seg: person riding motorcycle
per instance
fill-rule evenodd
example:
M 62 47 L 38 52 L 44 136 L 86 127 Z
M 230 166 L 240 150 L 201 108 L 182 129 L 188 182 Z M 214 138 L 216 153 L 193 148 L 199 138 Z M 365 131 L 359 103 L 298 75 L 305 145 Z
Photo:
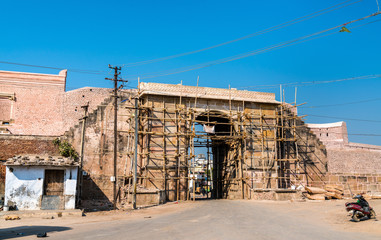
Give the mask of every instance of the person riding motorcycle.
M 364 209 L 364 211 L 368 212 L 369 210 L 369 204 L 361 194 L 359 194 L 355 196 L 354 199 L 357 199 L 357 203 Z

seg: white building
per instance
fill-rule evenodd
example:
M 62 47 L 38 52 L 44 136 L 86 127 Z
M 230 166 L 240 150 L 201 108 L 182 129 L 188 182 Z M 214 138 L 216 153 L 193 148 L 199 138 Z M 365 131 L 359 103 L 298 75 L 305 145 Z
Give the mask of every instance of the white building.
M 18 210 L 39 210 L 70 209 L 75 209 L 77 186 L 78 166 L 78 162 L 68 158 L 56 157 L 22 156 L 18 156 L 13 158 L 8 159 L 6 163 L 5 199 L 4 204 L 7 208 Z

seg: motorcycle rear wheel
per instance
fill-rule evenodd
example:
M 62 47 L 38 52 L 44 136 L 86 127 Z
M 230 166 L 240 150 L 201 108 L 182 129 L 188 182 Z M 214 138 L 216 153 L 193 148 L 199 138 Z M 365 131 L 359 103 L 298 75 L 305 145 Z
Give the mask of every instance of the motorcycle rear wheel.
M 376 214 L 374 210 L 372 210 L 374 209 L 370 210 L 370 214 L 368 216 L 369 219 L 375 219 L 376 218 Z
M 353 221 L 356 222 L 360 222 L 360 218 L 358 216 L 357 212 L 355 212 L 352 217 Z

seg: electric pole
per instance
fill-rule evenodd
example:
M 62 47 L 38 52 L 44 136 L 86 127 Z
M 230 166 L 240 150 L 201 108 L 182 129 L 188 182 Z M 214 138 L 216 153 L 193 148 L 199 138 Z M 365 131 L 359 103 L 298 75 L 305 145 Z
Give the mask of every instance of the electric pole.
M 123 87 L 122 83 L 119 87 L 119 82 L 128 82 L 118 77 L 121 73 L 121 67 L 117 67 L 117 66 L 114 67 L 109 64 L 109 68 L 114 70 L 114 76 L 112 79 L 108 78 L 106 78 L 106 80 L 110 80 L 114 82 L 114 89 L 113 93 L 114 101 L 114 137 L 113 162 L 114 174 L 111 179 L 112 182 L 113 180 L 113 209 L 116 210 L 117 194 L 117 145 L 118 141 L 117 134 L 117 127 L 118 101 L 118 90 Z

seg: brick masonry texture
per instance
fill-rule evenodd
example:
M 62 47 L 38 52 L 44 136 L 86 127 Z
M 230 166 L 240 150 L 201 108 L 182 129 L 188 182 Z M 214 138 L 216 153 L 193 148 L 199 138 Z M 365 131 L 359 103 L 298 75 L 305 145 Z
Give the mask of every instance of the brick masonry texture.
M 0 135 L 0 195 L 4 193 L 5 177 L 5 165 L 3 165 L 6 160 L 16 155 L 28 154 L 41 155 L 59 155 L 58 149 L 53 144 L 54 137 L 36 136 L 7 135 Z
M 375 174 L 373 173 L 381 174 L 381 146 L 369 145 L 366 144 L 352 143 L 348 141 L 348 134 L 345 122 L 336 122 L 338 123 L 320 124 L 308 124 L 308 127 L 313 131 L 320 141 L 324 143 L 327 149 L 328 161 L 328 166 L 329 172 L 333 174 L 347 172 L 345 173 L 364 174 Z
M 58 149 L 54 146 L 53 141 L 56 137 L 32 136 L 28 136 L 14 135 L 10 136 L 6 135 L 0 135 L 0 161 L 4 161 L 16 155 L 32 154 L 37 155 L 59 155 Z
M 10 135 L 0 135 L 0 160 L 5 160 L 15 155 L 34 154 L 39 155 L 43 154 L 54 155 L 59 154 L 51 141 L 56 137 L 64 135 L 80 153 L 81 129 L 80 119 L 85 115 L 82 106 L 89 104 L 89 113 L 85 134 L 84 170 L 89 174 L 85 176 L 83 200 L 94 202 L 95 198 L 103 205 L 108 206 L 112 197 L 112 183 L 109 177 L 113 175 L 113 111 L 111 89 L 87 87 L 65 92 L 66 71 L 62 71 L 57 75 L 0 71 L 0 121 L 10 121 L 0 127 L 9 129 Z M 347 128 L 344 122 L 325 124 L 309 124 L 307 128 L 301 120 L 296 131 L 299 136 L 298 149 L 300 157 L 308 160 L 305 169 L 309 174 L 301 175 L 301 181 L 312 186 L 322 186 L 329 183 L 347 186 L 354 191 L 362 191 L 379 192 L 381 177 L 381 147 L 348 142 Z M 230 110 L 241 114 L 258 113 L 260 107 L 264 115 L 273 116 L 275 107 L 278 103 L 273 93 L 266 93 L 176 85 L 152 83 L 140 83 L 141 99 L 146 106 L 160 109 L 164 107 L 172 108 L 178 103 L 178 97 L 182 96 L 183 106 L 201 112 L 209 108 L 228 115 Z M 133 139 L 129 137 L 127 131 L 133 131 L 132 97 L 138 93 L 134 90 L 122 92 L 118 123 L 119 128 L 118 157 L 118 176 L 128 176 L 131 172 L 131 160 L 133 156 Z M 142 166 L 149 163 L 158 165 L 162 164 L 152 156 L 161 153 L 163 148 L 163 141 L 166 141 L 166 149 L 169 156 L 176 152 L 176 147 L 170 144 L 175 142 L 171 137 L 161 138 L 153 138 L 147 142 L 151 147 L 147 147 L 146 139 L 139 142 L 139 156 L 138 165 Z M 246 158 L 246 163 L 251 169 L 244 173 L 245 177 L 254 179 L 245 183 L 245 195 L 249 196 L 250 188 L 263 188 L 262 171 L 255 168 L 262 166 L 253 158 Z M 155 180 L 144 184 L 147 189 L 155 188 L 163 189 L 162 182 Z M 151 176 L 145 173 L 143 168 L 139 168 L 139 174 L 157 178 L 161 177 L 160 171 L 150 171 Z M 152 131 L 161 131 L 163 124 L 159 121 L 154 121 Z M 233 187 L 229 196 L 238 197 L 238 185 Z M 181 199 L 184 199 L 186 183 L 181 182 Z M 175 125 L 169 121 L 165 123 L 169 131 L 174 131 Z M 176 198 L 174 191 L 170 190 L 168 194 L 170 201 Z M 148 131 L 146 122 L 141 121 L 141 130 Z M 169 182 L 167 188 L 175 189 L 175 182 Z M 153 112 L 152 117 L 162 117 L 161 113 Z M 184 148 L 185 141 L 180 138 L 180 146 Z M 269 183 L 272 187 L 276 185 L 275 181 Z M 150 158 L 145 157 L 148 153 L 153 154 Z M 195 106 L 194 98 L 198 98 Z
M 61 135 L 67 130 L 79 122 L 79 119 L 83 117 L 84 112 L 81 106 L 89 104 L 89 111 L 93 110 L 106 98 L 110 95 L 111 89 L 101 88 L 93 88 L 87 87 L 71 91 L 65 92 L 66 74 L 66 70 L 62 70 L 58 75 L 0 71 L 0 98 L 2 105 L 1 109 L 5 108 L 0 115 L 0 121 L 9 121 L 9 124 L 0 126 L 9 130 L 10 134 L 21 135 L 27 135 L 56 136 Z M 6 96 L 10 94 L 15 95 L 13 100 Z

